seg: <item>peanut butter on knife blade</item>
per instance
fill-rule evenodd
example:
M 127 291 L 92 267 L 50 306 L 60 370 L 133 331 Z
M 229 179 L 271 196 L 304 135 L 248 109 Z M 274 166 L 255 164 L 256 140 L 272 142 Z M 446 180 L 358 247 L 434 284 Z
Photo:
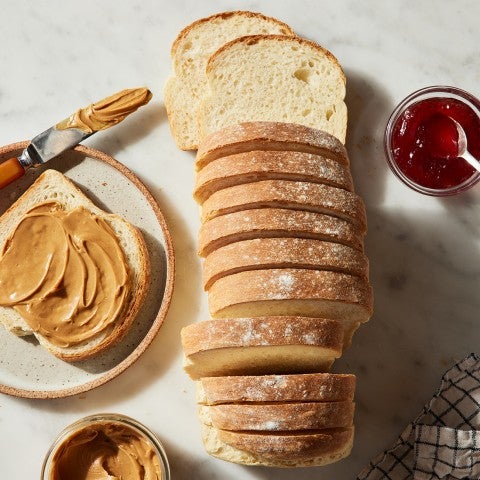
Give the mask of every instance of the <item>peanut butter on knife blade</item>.
M 22 176 L 31 167 L 40 165 L 54 158 L 63 152 L 73 147 L 94 133 L 108 128 L 119 123 L 136 110 L 150 101 L 153 94 L 145 87 L 123 90 L 98 102 L 91 104 L 84 108 L 80 109 L 65 119 L 33 138 L 28 147 L 17 157 L 8 159 L 0 164 L 0 190 Z

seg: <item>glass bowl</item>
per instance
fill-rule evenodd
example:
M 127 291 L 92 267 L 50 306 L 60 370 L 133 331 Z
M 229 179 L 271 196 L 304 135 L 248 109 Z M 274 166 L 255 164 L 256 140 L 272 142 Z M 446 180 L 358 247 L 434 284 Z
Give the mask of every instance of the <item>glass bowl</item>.
M 397 122 L 402 122 L 406 115 L 410 115 L 411 109 L 426 100 L 433 99 L 450 99 L 462 103 L 471 109 L 473 115 L 475 115 L 480 126 L 480 100 L 469 93 L 456 87 L 446 86 L 431 86 L 420 89 L 414 92 L 405 98 L 395 109 L 389 119 L 385 130 L 384 141 L 384 145 L 387 161 L 392 171 L 402 182 L 415 191 L 428 195 L 435 196 L 445 196 L 454 195 L 465 191 L 475 185 L 480 179 L 480 172 L 475 171 L 467 178 L 456 184 L 438 188 L 430 186 L 425 186 L 411 178 L 399 165 L 394 151 L 395 147 L 395 140 L 394 136 L 396 131 Z M 467 139 L 470 141 L 469 135 L 467 131 Z
M 124 446 L 131 442 L 131 438 L 135 438 L 136 446 L 141 445 L 141 450 L 145 449 L 145 458 L 152 458 L 155 465 L 152 469 L 156 470 L 157 476 L 147 477 L 162 480 L 170 480 L 170 472 L 168 460 L 164 449 L 158 437 L 144 425 L 130 417 L 112 413 L 103 413 L 85 417 L 68 426 L 57 436 L 46 455 L 41 472 L 41 480 L 54 480 L 68 478 L 68 472 L 61 477 L 57 472 L 67 464 L 75 468 L 78 475 L 78 467 L 74 466 L 75 452 L 73 447 L 67 452 L 66 447 L 69 443 L 73 445 L 78 444 L 83 445 L 77 449 L 81 452 L 81 460 L 86 463 L 97 455 L 98 449 L 107 448 L 111 445 L 116 446 L 116 440 Z M 96 452 L 88 455 L 88 443 L 92 445 L 91 450 Z M 98 439 L 102 442 L 101 447 L 93 439 Z M 131 458 L 136 458 L 137 449 L 134 456 L 128 458 L 129 465 Z M 62 457 L 64 460 L 63 467 L 61 463 Z

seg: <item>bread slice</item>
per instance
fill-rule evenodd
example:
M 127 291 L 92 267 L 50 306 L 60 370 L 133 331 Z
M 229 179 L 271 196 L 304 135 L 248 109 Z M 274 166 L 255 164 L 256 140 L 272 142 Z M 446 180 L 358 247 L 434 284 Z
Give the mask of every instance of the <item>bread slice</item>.
M 352 401 L 354 397 L 356 379 L 355 375 L 349 374 L 317 373 L 305 373 L 301 374 L 264 375 L 205 377 L 197 381 L 196 390 L 196 399 L 198 404 L 203 405 L 234 404 L 268 402 L 335 402 L 348 400 Z
M 0 217 L 0 245 L 4 246 L 9 236 L 26 213 L 35 207 L 56 202 L 58 208 L 69 211 L 79 207 L 83 207 L 107 223 L 113 231 L 123 252 L 127 267 L 130 286 L 130 293 L 112 325 L 95 333 L 88 340 L 68 346 L 60 346 L 51 342 L 28 324 L 12 306 L 0 306 L 0 321 L 6 329 L 19 336 L 34 335 L 42 346 L 59 358 L 70 361 L 76 361 L 85 359 L 101 352 L 117 343 L 129 329 L 138 312 L 148 288 L 150 272 L 148 254 L 144 240 L 139 230 L 119 216 L 105 212 L 93 204 L 74 183 L 58 171 L 46 170 L 20 198 Z M 33 246 L 31 256 L 37 254 Z
M 368 321 L 372 313 L 372 290 L 367 279 L 337 272 L 299 269 L 269 269 L 241 272 L 221 278 L 214 283 L 208 292 L 208 297 L 210 314 L 215 318 L 228 318 L 284 315 L 338 319 L 343 325 L 344 331 L 344 347 L 349 345 L 353 334 L 360 324 Z
M 199 231 L 198 244 L 198 254 L 204 257 L 219 248 L 234 242 L 258 238 L 294 237 L 315 239 L 340 243 L 349 246 L 363 252 L 363 235 L 353 223 L 339 218 L 319 213 L 296 210 L 268 208 L 236 212 L 220 216 L 203 223 Z
M 186 27 L 179 33 L 172 46 L 171 52 L 173 72 L 172 76 L 168 79 L 164 89 L 164 99 L 172 132 L 179 148 L 186 150 L 197 149 L 199 137 L 197 111 L 200 100 L 204 95 L 207 87 L 206 66 L 209 57 L 224 44 L 240 36 L 256 34 L 272 34 L 293 35 L 294 33 L 288 25 L 273 18 L 257 13 L 245 11 L 233 11 L 213 15 L 196 21 Z
M 208 290 L 214 282 L 223 277 L 243 271 L 252 270 L 260 270 L 272 268 L 292 268 L 336 271 L 364 277 L 368 277 L 368 259 L 364 253 L 351 247 L 337 243 L 313 239 L 295 238 L 258 238 L 228 244 L 210 253 L 205 259 L 203 266 L 203 277 L 204 289 Z
M 243 431 L 270 431 L 274 432 L 287 431 L 313 430 L 331 428 L 351 427 L 353 425 L 354 405 L 352 401 L 332 402 L 281 402 L 246 404 L 223 404 L 211 406 L 200 405 L 198 413 L 202 423 L 222 430 Z
M 255 35 L 238 38 L 224 45 L 211 56 L 207 64 L 208 93 L 199 107 L 200 137 L 202 138 L 226 126 L 247 121 L 274 121 L 296 123 L 326 131 L 345 143 L 347 116 L 347 109 L 344 101 L 346 90 L 346 81 L 344 73 L 336 58 L 328 51 L 312 41 L 295 36 L 273 35 Z
M 266 180 L 243 184 L 223 189 L 211 195 L 209 199 L 205 201 L 202 207 L 202 221 L 207 221 L 218 216 L 239 211 L 261 208 L 283 208 L 316 212 L 341 218 L 350 221 L 356 225 L 363 235 L 366 231 L 366 216 L 365 207 L 360 197 L 354 193 L 338 188 L 316 183 L 281 180 Z
M 344 165 L 349 166 L 349 159 L 344 145 L 334 136 L 324 131 L 298 124 L 279 121 L 250 121 L 238 122 L 214 132 L 202 139 L 198 149 L 195 163 L 196 170 L 200 170 L 213 161 L 220 158 L 235 154 L 260 150 L 265 151 L 293 151 L 313 154 L 336 160 Z
M 354 431 L 353 427 L 300 432 L 300 431 L 274 433 L 268 432 L 237 432 L 218 429 L 207 425 L 202 425 L 202 440 L 207 453 L 217 458 L 238 464 L 277 467 L 300 467 L 323 466 L 341 460 L 349 455 L 353 445 Z
M 310 153 L 286 151 L 256 151 L 230 155 L 216 160 L 208 164 L 196 174 L 195 183 L 194 198 L 200 205 L 214 193 L 220 190 L 242 184 L 265 180 L 280 180 L 301 181 L 324 184 L 350 191 L 354 190 L 352 178 L 349 168 L 338 161 Z
M 184 369 L 191 378 L 196 379 L 209 376 L 250 375 L 328 371 L 335 358 L 341 357 L 342 349 L 343 331 L 340 322 L 318 318 L 283 317 L 227 318 L 190 324 L 182 329 L 181 336 L 185 358 Z

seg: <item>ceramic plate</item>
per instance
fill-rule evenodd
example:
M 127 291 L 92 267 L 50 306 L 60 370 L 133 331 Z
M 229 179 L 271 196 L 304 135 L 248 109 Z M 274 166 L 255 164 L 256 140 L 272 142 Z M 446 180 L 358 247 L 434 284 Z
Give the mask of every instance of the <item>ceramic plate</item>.
M 28 398 L 50 398 L 63 397 L 83 392 L 103 384 L 124 371 L 144 352 L 160 328 L 168 310 L 173 289 L 174 269 L 174 259 L 171 238 L 159 207 L 152 195 L 134 174 L 121 164 L 102 152 L 80 146 L 47 163 L 49 168 L 59 170 L 72 180 L 98 207 L 122 216 L 141 230 L 146 241 L 151 263 L 151 280 L 149 290 L 135 323 L 121 342 L 101 355 L 81 362 L 67 363 L 48 353 L 33 337 L 16 337 L 0 326 L 0 392 Z M 25 176 L 2 190 L 0 197 L 0 214 L 4 212 L 25 190 L 47 166 L 30 169 Z M 0 161 L 18 154 L 28 143 L 18 143 L 0 148 Z

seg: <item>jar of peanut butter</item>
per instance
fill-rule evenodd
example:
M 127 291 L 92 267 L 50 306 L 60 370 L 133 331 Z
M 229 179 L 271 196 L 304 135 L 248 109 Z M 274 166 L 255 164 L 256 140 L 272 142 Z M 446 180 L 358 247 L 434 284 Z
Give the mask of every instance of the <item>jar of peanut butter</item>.
M 125 478 L 143 480 L 170 480 L 170 473 L 168 461 L 162 445 L 157 436 L 146 427 L 132 418 L 118 414 L 96 414 L 79 420 L 64 429 L 55 440 L 47 454 L 42 469 L 41 480 L 99 480 L 109 478 Z

